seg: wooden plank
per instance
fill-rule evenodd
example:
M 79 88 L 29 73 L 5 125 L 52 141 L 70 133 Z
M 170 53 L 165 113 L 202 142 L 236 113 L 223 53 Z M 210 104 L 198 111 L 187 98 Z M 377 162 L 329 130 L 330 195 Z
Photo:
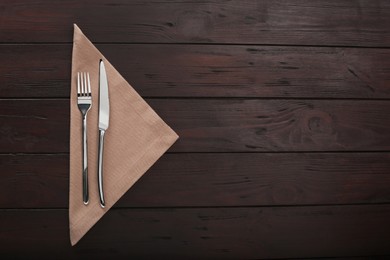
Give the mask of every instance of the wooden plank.
M 244 154 L 166 154 L 139 180 L 119 202 L 115 207 L 139 207 L 250 206 L 336 204 L 385 203 L 390 203 L 390 155 L 383 153 L 335 153 L 293 154 L 248 153 Z M 68 206 L 69 160 L 68 155 L 53 155 L 0 155 L 0 164 L 2 169 L 0 175 L 0 208 L 52 208 Z
M 25 98 L 50 97 L 69 97 L 70 93 L 71 61 L 71 45 L 67 44 L 57 44 L 55 45 L 0 45 L 0 59 L 7 62 L 0 63 L 0 69 L 2 77 L 0 77 L 0 98 L 19 97 Z
M 140 42 L 193 43 L 231 43 L 316 45 L 375 46 L 390 46 L 390 32 L 388 26 L 390 22 L 390 3 L 385 0 L 364 1 L 296 0 L 287 2 L 283 0 L 249 1 L 234 0 L 229 2 L 214 0 L 198 2 L 182 0 L 178 1 L 163 0 L 158 2 L 140 0 L 134 1 L 118 0 L 112 3 L 104 0 L 92 1 L 73 1 L 47 0 L 36 2 L 21 0 L 3 0 L 0 38 L 2 42 L 72 42 L 72 24 L 77 23 L 94 42 Z
M 390 255 L 374 255 L 372 256 L 355 256 L 349 257 L 351 256 L 345 257 L 319 257 L 301 258 L 292 258 L 294 259 L 288 258 L 290 260 L 313 260 L 385 260 L 389 259 Z
M 0 163 L 1 167 L 0 180 L 0 208 L 46 208 L 67 207 L 69 203 L 69 155 L 63 155 L 47 154 L 45 155 L 0 155 Z
M 69 110 L 69 100 L 0 100 L 0 118 L 1 122 L 0 135 L 0 153 L 26 152 L 58 152 L 69 151 L 69 121 L 70 115 Z
M 170 150 L 174 152 L 232 152 L 331 151 L 390 151 L 390 112 L 390 101 L 310 100 L 272 100 L 236 99 L 148 99 L 149 103 L 164 120 L 178 133 L 180 137 Z M 0 116 L 2 123 L 0 130 L 0 153 L 61 153 L 69 151 L 69 100 L 0 100 Z
M 379 99 L 390 98 L 389 77 L 390 63 L 390 49 L 335 48 L 289 47 L 224 46 L 192 45 L 123 45 L 99 44 L 97 46 L 118 70 L 135 88 L 142 96 L 155 97 L 248 97 L 287 98 L 352 98 Z M 1 90 L 0 97 L 69 97 L 70 89 L 71 45 L 42 45 L 0 45 L 0 59 L 8 62 L 0 64 L 0 70 L 3 75 L 0 79 Z
M 302 259 L 307 260 L 385 260 L 389 259 L 390 255 L 376 255 L 372 256 L 365 256 L 339 257 L 328 257 L 322 258 L 324 257 L 319 257 L 301 258 L 295 258 L 293 259 L 289 258 L 289 260 L 299 260 L 297 259 L 304 260 Z
M 3 256 L 33 257 L 41 255 L 60 255 L 65 258 L 74 257 L 92 258 L 108 255 L 115 258 L 154 258 L 165 256 L 170 259 L 229 258 L 239 259 L 349 256 L 390 254 L 389 242 L 390 238 L 390 205 L 362 205 L 354 206 L 251 208 L 210 208 L 166 209 L 125 209 L 109 211 L 75 247 L 70 246 L 68 230 L 68 210 L 4 210 L 0 212 L 0 249 Z

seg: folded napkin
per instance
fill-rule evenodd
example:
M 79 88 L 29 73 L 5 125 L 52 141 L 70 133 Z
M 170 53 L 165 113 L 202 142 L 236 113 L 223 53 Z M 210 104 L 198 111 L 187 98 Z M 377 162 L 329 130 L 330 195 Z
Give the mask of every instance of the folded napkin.
M 70 238 L 72 246 L 76 244 L 86 233 L 157 160 L 178 138 L 177 134 L 165 123 L 115 69 L 86 37 L 76 25 L 74 25 L 74 38 L 73 47 L 70 110 L 70 183 L 69 206 Z M 104 60 L 109 84 L 110 112 L 110 124 L 105 136 L 103 173 L 104 189 L 106 204 L 105 208 L 101 208 L 99 202 L 97 177 L 98 149 L 98 113 L 99 107 L 98 102 L 99 92 L 98 88 L 99 62 L 100 58 Z M 88 166 L 89 188 L 89 204 L 85 206 L 82 199 L 82 117 L 77 105 L 77 72 L 90 72 L 92 95 L 92 107 L 88 114 Z

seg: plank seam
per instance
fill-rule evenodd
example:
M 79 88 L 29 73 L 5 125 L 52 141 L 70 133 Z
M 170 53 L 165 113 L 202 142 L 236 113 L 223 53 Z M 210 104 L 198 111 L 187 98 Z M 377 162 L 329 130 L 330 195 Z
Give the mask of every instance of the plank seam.
M 240 42 L 236 43 L 222 43 L 214 42 L 216 43 L 198 42 L 108 42 L 94 41 L 91 43 L 98 45 L 145 45 L 181 45 L 214 46 L 242 46 L 277 47 L 292 47 L 325 48 L 346 48 L 369 49 L 390 49 L 390 46 L 379 46 L 357 45 L 326 45 L 304 44 L 272 44 L 250 43 L 244 43 Z M 72 45 L 74 42 L 31 42 L 25 41 L 27 42 L 0 42 L 0 45 Z

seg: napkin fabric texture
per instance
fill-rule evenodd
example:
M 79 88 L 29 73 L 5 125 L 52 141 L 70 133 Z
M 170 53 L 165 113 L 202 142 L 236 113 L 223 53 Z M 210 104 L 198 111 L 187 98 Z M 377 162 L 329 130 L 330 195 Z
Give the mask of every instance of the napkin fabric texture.
M 72 60 L 70 111 L 70 180 L 69 206 L 70 244 L 75 245 L 91 228 L 162 155 L 178 138 L 177 134 L 167 125 L 126 81 L 89 40 L 75 24 Z M 103 175 L 106 208 L 101 208 L 99 203 L 97 178 L 98 148 L 98 133 L 99 89 L 98 85 L 99 77 L 99 59 L 104 61 L 107 73 L 109 87 L 110 113 L 109 129 L 105 133 Z M 82 116 L 77 106 L 77 72 L 90 72 L 92 95 L 92 106 L 88 114 L 87 128 L 88 154 L 89 200 L 89 205 L 83 205 L 82 194 Z

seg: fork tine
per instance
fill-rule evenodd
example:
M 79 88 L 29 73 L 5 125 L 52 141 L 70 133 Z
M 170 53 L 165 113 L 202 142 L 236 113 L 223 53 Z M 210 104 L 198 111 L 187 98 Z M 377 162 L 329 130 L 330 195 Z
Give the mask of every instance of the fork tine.
M 78 71 L 77 76 L 77 93 L 79 97 L 80 94 L 80 74 Z
M 87 73 L 88 81 L 88 96 L 91 96 L 91 86 L 89 72 Z
M 80 79 L 81 85 L 80 83 L 81 88 L 81 92 L 80 95 L 83 96 L 84 92 L 84 85 L 83 76 L 83 72 L 80 72 Z
M 84 73 L 84 96 L 87 96 L 87 91 L 88 93 L 87 86 L 87 79 L 85 71 Z
M 85 75 L 85 74 L 83 71 L 82 75 L 83 73 L 82 81 L 83 79 L 83 96 L 85 96 L 87 86 L 86 88 Z

